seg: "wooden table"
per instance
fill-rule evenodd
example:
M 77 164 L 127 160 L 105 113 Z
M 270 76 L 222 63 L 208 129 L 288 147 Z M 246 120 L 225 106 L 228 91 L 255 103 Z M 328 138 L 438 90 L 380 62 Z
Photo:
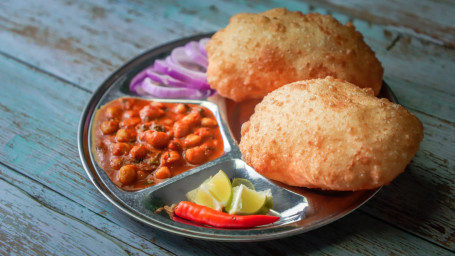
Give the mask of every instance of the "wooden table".
M 0 4 L 0 255 L 453 255 L 455 251 L 455 15 L 455 3 L 447 1 L 345 1 L 266 1 L 149 1 L 69 0 L 23 1 L 3 0 Z M 160 44 L 191 35 L 215 31 L 225 26 L 232 15 L 241 12 L 258 12 L 281 6 L 304 12 L 330 13 L 342 22 L 352 21 L 375 52 L 385 68 L 385 79 L 401 103 L 424 123 L 425 137 L 417 154 L 405 172 L 363 206 L 349 215 L 331 224 L 310 232 L 278 240 L 254 243 L 231 243 L 211 242 L 181 237 L 152 228 L 134 220 L 116 208 L 95 189 L 88 179 L 79 159 L 76 136 L 80 115 L 92 93 L 111 73 L 128 60 Z

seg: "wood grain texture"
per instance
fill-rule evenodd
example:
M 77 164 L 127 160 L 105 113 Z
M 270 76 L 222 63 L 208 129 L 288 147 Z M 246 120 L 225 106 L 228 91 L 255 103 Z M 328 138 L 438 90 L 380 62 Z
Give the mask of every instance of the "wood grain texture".
M 399 93 L 401 103 L 405 106 L 452 121 L 454 120 L 453 110 L 454 106 L 448 97 L 455 94 L 450 78 L 455 68 L 455 51 L 433 44 L 424 38 L 413 38 L 384 24 L 377 25 L 367 20 L 355 19 L 348 14 L 336 13 L 303 2 L 293 1 L 282 3 L 278 1 L 264 2 L 250 5 L 231 2 L 187 1 L 169 1 L 158 5 L 149 1 L 128 3 L 109 4 L 107 0 L 87 1 L 67 1 L 51 0 L 42 5 L 32 1 L 12 4 L 7 1 L 0 2 L 0 48 L 3 52 L 80 86 L 92 91 L 112 72 L 124 62 L 153 47 L 186 36 L 214 31 L 226 25 L 230 16 L 239 12 L 259 12 L 274 7 L 285 6 L 292 10 L 307 12 L 329 13 L 342 22 L 352 21 L 376 53 L 385 68 L 385 81 L 392 81 L 391 87 Z M 424 96 L 429 94 L 434 96 L 430 99 Z M 63 9 L 67 12 L 58 12 Z
M 453 182 L 455 167 L 455 156 L 452 151 L 455 146 L 455 124 L 444 124 L 437 119 L 417 113 L 418 118 L 425 124 L 425 137 L 417 154 L 404 173 L 388 186 L 383 188 L 382 193 L 380 193 L 361 209 L 394 225 L 398 225 L 402 228 L 427 239 L 434 240 L 443 246 L 455 251 L 455 231 L 454 227 L 455 205 L 455 188 Z
M 73 206 L 65 197 L 46 198 L 54 203 L 50 205 L 42 204 L 38 198 L 33 198 L 16 184 L 10 184 L 0 179 L 0 192 L 3 196 L 0 200 L 0 218 L 3 224 L 0 233 L 0 254 L 5 255 L 53 255 L 57 253 L 61 255 L 138 255 L 143 253 L 168 255 L 172 254 L 148 241 L 142 241 L 136 236 L 125 230 L 113 225 L 102 218 L 96 216 L 98 227 L 84 222 L 74 217 L 83 214 L 86 218 L 94 214 L 81 207 L 81 205 L 73 202 Z M 0 166 L 1 174 L 7 172 L 4 167 Z M 68 209 L 59 209 L 64 206 Z
M 6 58 L 0 58 L 1 80 L 5 83 L 6 95 L 31 94 L 26 97 L 1 97 L 1 109 L 9 109 L 3 117 L 0 127 L 4 132 L 0 140 L 1 145 L 0 160 L 19 172 L 2 168 L 2 176 L 5 181 L 5 194 L 14 198 L 19 197 L 21 201 L 32 201 L 32 197 L 38 201 L 32 205 L 27 212 L 38 212 L 40 217 L 38 224 L 51 225 L 57 217 L 64 234 L 75 232 L 85 234 L 96 230 L 109 237 L 134 247 L 144 253 L 159 251 L 158 246 L 178 255 L 189 254 L 197 254 L 203 249 L 213 255 L 230 255 L 240 248 L 244 255 L 260 252 L 261 255 L 276 255 L 274 248 L 283 248 L 284 244 L 293 242 L 294 246 L 285 249 L 286 254 L 298 253 L 303 251 L 314 252 L 314 246 L 321 247 L 316 251 L 323 256 L 335 251 L 350 255 L 353 251 L 366 255 L 374 255 L 376 251 L 401 254 L 411 252 L 417 247 L 419 251 L 434 252 L 444 255 L 447 251 L 431 243 L 426 242 L 391 226 L 384 227 L 381 236 L 369 229 L 364 229 L 365 225 L 381 227 L 381 222 L 361 213 L 346 217 L 344 221 L 310 233 L 271 242 L 256 244 L 237 244 L 234 248 L 233 244 L 220 243 L 216 246 L 203 247 L 206 242 L 183 238 L 157 231 L 133 220 L 109 204 L 94 188 L 86 178 L 79 163 L 72 160 L 77 159 L 74 127 L 77 122 L 67 118 L 67 122 L 59 122 L 57 118 L 62 118 L 64 114 L 78 116 L 81 106 L 88 93 L 79 88 L 66 84 L 22 64 L 13 62 Z M 14 230 L 17 239 L 21 238 L 19 231 L 26 221 L 18 220 L 5 228 Z M 27 124 L 23 129 L 21 134 L 14 134 L 17 130 L 8 128 L 10 123 Z M 401 240 L 402 246 L 396 248 L 388 239 L 389 235 Z M 31 136 L 37 127 L 42 127 L 52 123 L 45 132 L 39 131 L 40 136 Z M 30 226 L 34 230 L 41 230 L 43 237 L 49 237 L 48 230 L 35 226 Z M 32 240 L 36 247 L 23 249 L 39 250 L 40 240 Z M 59 243 L 43 249 L 59 251 Z M 53 93 L 55 86 L 68 93 Z M 21 82 L 21 87 L 11 86 L 12 81 Z M 9 250 L 19 250 L 21 245 L 16 245 Z M 121 250 L 113 245 L 110 250 Z M 5 212 L 18 211 L 5 208 Z M 73 105 L 67 102 L 68 98 L 72 99 Z M 73 224 L 61 224 L 74 220 Z M 55 213 L 46 212 L 51 208 Z M 83 250 L 79 246 L 73 250 Z M 32 118 L 41 115 L 40 119 Z M 7 200 L 4 205 L 10 205 Z
M 348 1 L 332 0 L 327 0 L 319 1 L 309 0 L 313 5 L 320 6 L 328 10 L 335 12 L 341 12 L 355 18 L 365 20 L 371 23 L 385 25 L 395 31 L 417 38 L 425 40 L 451 48 L 455 48 L 455 16 L 452 14 L 455 13 L 455 8 L 450 1 L 433 1 L 431 0 L 417 1 L 393 0 L 389 1 L 368 1 L 352 0 Z
M 138 1 L 80 0 L 18 1 L 0 1 L 0 192 L 0 254 L 11 255 L 71 254 L 84 255 L 233 255 L 360 255 L 455 255 L 455 186 L 453 179 L 455 172 L 455 89 L 452 82 L 455 65 L 453 3 L 442 1 L 421 1 L 413 4 L 400 0 L 377 1 L 265 1 Z M 226 25 L 230 16 L 239 12 L 258 12 L 280 6 L 305 12 L 329 13 L 342 22 L 352 21 L 376 53 L 385 68 L 385 79 L 401 103 L 421 119 L 425 128 L 425 137 L 417 155 L 402 175 L 356 212 L 330 225 L 308 233 L 270 242 L 234 244 L 201 241 L 172 235 L 141 224 L 115 208 L 91 185 L 81 165 L 77 151 L 76 135 L 80 114 L 90 95 L 107 76 L 126 61 L 150 48 L 182 37 L 216 30 Z

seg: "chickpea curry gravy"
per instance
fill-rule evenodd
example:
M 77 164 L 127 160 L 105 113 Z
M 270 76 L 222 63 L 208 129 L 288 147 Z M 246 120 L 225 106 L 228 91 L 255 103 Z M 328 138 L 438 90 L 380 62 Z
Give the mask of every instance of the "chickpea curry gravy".
M 120 98 L 106 104 L 97 112 L 93 134 L 94 147 L 98 164 L 106 171 L 114 184 L 125 190 L 136 190 L 151 186 L 221 156 L 224 151 L 222 136 L 216 120 L 212 112 L 206 108 L 199 105 L 190 104 L 157 102 L 134 98 Z

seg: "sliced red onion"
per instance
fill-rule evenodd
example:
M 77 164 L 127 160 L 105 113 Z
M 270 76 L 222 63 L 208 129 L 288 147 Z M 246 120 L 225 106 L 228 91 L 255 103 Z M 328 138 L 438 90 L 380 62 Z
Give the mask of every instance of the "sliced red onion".
M 156 60 L 154 64 L 153 68 L 159 72 L 170 76 L 176 79 L 187 83 L 190 88 L 206 90 L 210 88 L 209 84 L 207 82 L 206 78 L 205 73 L 201 72 L 197 72 L 199 73 L 197 78 L 194 78 L 190 75 L 193 75 L 185 68 L 180 67 L 180 64 L 175 63 L 169 55 L 165 60 Z M 195 73 L 194 70 L 192 73 Z
M 157 59 L 156 61 L 155 59 L 154 65 L 152 67 L 159 72 L 163 73 L 168 73 L 170 68 L 168 66 L 165 60 Z
M 137 93 L 138 93 L 137 88 L 140 87 L 140 86 L 142 82 L 147 76 L 147 68 L 139 73 L 131 80 L 129 88 L 130 88 L 130 91 Z
M 211 90 L 206 78 L 206 67 L 208 63 L 205 47 L 206 43 L 211 39 L 205 38 L 197 42 L 193 41 L 188 43 L 183 47 L 178 47 L 174 49 L 168 57 L 163 60 L 155 60 L 154 65 L 147 68 L 138 73 L 130 82 L 130 90 L 141 95 L 149 95 L 162 98 L 178 98 L 199 99 L 213 95 L 217 91 Z
M 206 91 L 201 90 L 186 88 L 169 87 L 160 85 L 154 82 L 150 78 L 146 77 L 142 82 L 140 88 L 137 89 L 137 92 L 142 95 L 147 94 L 155 97 L 166 98 L 175 98 L 198 99 L 207 97 L 213 94 L 212 90 L 204 90 Z
M 206 57 L 207 57 L 206 46 L 206 45 L 210 40 L 210 38 L 204 38 L 199 41 L 199 51 Z
M 150 67 L 146 69 L 146 76 L 156 82 L 163 85 L 185 88 L 192 88 L 191 84 L 186 83 L 182 81 L 176 79 L 168 75 L 164 74 L 161 73 L 152 67 Z M 199 88 L 195 88 L 193 89 L 197 89 Z
M 187 60 L 189 58 L 184 51 L 183 47 L 179 47 L 181 49 L 176 51 L 177 53 L 172 52 L 164 61 L 160 60 L 155 60 L 154 68 L 161 73 L 166 74 L 174 78 L 188 83 L 193 88 L 206 90 L 210 88 L 206 76 L 205 71 L 197 71 L 188 67 L 191 62 Z M 183 51 L 184 56 L 180 56 L 182 52 Z M 193 66 L 197 66 L 194 63 Z M 188 66 L 183 66 L 186 64 Z
M 206 67 L 200 65 L 193 60 L 187 53 L 185 49 L 185 47 L 177 47 L 171 52 L 170 57 L 174 63 L 179 64 L 179 65 L 182 69 L 186 69 L 189 73 L 187 74 L 196 75 L 200 80 L 201 76 L 205 78 Z
M 186 53 L 193 61 L 206 69 L 206 68 L 208 64 L 207 56 L 203 55 L 199 48 L 199 43 L 195 41 L 190 41 L 192 42 L 187 43 L 184 47 Z

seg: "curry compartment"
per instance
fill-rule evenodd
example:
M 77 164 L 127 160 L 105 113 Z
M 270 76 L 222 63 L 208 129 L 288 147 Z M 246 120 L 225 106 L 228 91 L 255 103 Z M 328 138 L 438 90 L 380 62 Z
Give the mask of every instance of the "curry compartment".
M 118 98 L 101 107 L 96 114 L 92 133 L 93 149 L 96 161 L 107 174 L 115 185 L 124 190 L 137 190 L 154 185 L 188 170 L 218 158 L 224 153 L 223 139 L 215 116 L 209 109 L 197 104 L 160 102 L 134 98 Z

